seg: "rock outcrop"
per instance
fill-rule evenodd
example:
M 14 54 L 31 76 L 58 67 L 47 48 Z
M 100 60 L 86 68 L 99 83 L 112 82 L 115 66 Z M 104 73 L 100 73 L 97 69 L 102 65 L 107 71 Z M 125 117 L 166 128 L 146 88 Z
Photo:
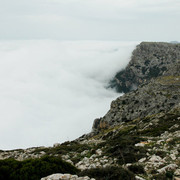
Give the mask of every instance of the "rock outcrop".
M 136 48 L 133 52 L 132 55 L 131 60 L 128 65 L 125 69 L 117 73 L 116 75 L 110 83 L 109 87 L 113 88 L 117 88 L 115 89 L 119 92 L 125 92 L 125 93 L 135 89 L 141 84 L 144 82 L 149 82 L 150 79 L 163 75 L 164 72 L 168 70 L 170 65 L 174 63 L 178 60 L 180 60 L 180 44 L 165 43 L 149 42 L 141 42 Z
M 158 113 L 162 112 L 166 112 L 170 109 L 179 104 L 180 100 L 180 56 L 179 58 L 180 48 L 178 53 L 177 49 L 173 51 L 177 52 L 171 56 L 170 55 L 171 62 L 166 63 L 168 69 L 164 69 L 161 73 L 157 75 L 159 77 L 152 77 L 144 82 L 144 80 L 140 83 L 136 90 L 132 90 L 131 92 L 127 93 L 113 101 L 112 101 L 110 109 L 104 117 L 100 118 L 94 120 L 93 127 L 93 132 L 97 131 L 101 129 L 106 129 L 110 127 L 118 124 L 124 122 L 130 121 L 137 118 L 144 118 L 145 116 L 149 116 Z M 130 65 L 132 70 L 136 67 L 137 59 L 135 62 L 134 57 L 130 62 L 127 68 L 128 70 Z M 153 46 L 154 48 L 154 43 L 149 43 L 141 43 L 134 52 L 136 52 L 141 46 L 141 48 L 145 45 Z M 167 49 L 169 49 L 169 46 L 173 49 L 172 45 L 162 43 L 163 49 L 165 51 L 164 46 L 167 45 Z M 158 42 L 157 44 L 159 47 L 160 45 Z M 175 59 L 171 60 L 173 56 Z M 179 43 L 177 47 L 180 47 Z M 133 85 L 133 82 L 130 83 Z
M 53 174 L 43 178 L 40 179 L 43 180 L 96 180 L 93 178 L 89 178 L 88 176 L 84 177 L 79 177 L 76 175 L 67 174 L 63 174 L 57 173 L 59 174 Z
M 156 78 L 158 79 L 153 79 L 148 83 L 146 83 L 139 87 L 138 89 L 126 94 L 118 98 L 114 101 L 111 104 L 110 110 L 107 113 L 103 118 L 97 119 L 94 122 L 93 127 L 93 131 L 104 129 L 108 128 L 109 126 L 116 125 L 120 123 L 129 121 L 133 120 L 137 118 L 141 118 L 162 112 L 166 112 L 170 109 L 179 104 L 180 100 L 180 76 L 176 75 L 178 76 L 163 76 Z M 102 126 L 102 124 L 106 124 L 106 126 Z

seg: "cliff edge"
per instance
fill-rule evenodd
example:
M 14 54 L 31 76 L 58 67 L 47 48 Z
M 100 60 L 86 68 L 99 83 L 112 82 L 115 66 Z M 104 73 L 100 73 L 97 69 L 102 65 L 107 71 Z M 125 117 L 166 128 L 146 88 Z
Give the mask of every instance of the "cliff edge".
M 160 76 L 164 74 L 169 68 L 169 66 L 176 62 L 178 60 L 180 60 L 180 44 L 176 44 L 160 42 L 141 42 L 132 53 L 131 60 L 125 69 L 117 73 L 114 78 L 110 81 L 109 87 L 114 88 L 119 92 L 124 92 L 126 93 L 137 88 L 139 85 L 145 82 L 149 82 L 152 78 Z

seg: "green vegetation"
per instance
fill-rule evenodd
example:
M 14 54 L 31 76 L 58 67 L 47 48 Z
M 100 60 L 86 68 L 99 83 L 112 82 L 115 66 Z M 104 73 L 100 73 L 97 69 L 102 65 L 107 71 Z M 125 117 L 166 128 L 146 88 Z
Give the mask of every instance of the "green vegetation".
M 126 170 L 121 167 L 116 167 L 110 166 L 112 167 L 100 168 L 96 168 L 88 170 L 85 170 L 79 173 L 79 176 L 88 176 L 92 178 L 95 178 L 97 180 L 135 180 L 135 177 L 133 173 L 128 170 Z
M 161 71 L 160 71 L 159 67 L 155 66 L 154 67 L 150 67 L 149 70 L 148 78 L 151 79 L 152 77 L 156 77 L 159 76 Z
M 60 157 L 55 157 L 45 156 L 39 159 L 31 159 L 20 162 L 13 159 L 0 160 L 0 179 L 3 180 L 38 180 L 43 177 L 47 176 L 54 173 L 66 173 L 77 174 L 78 170 L 73 166 L 68 163 L 63 161 Z
M 91 151 L 87 151 L 89 152 L 83 155 L 81 153 L 77 154 L 74 158 L 73 156 L 72 159 L 71 159 L 74 164 L 78 163 L 80 161 L 85 157 L 90 158 L 92 154 L 93 155 L 95 153 L 95 151 L 94 153 L 91 149 Z
M 139 164 L 133 164 L 127 168 L 132 172 L 136 174 L 145 174 L 145 171 L 143 166 Z
M 85 144 L 81 144 L 77 142 L 74 141 L 70 142 L 68 142 L 68 141 L 64 143 L 59 146 L 50 148 L 38 149 L 37 149 L 32 153 L 40 153 L 38 152 L 42 151 L 46 152 L 47 155 L 62 155 L 66 154 L 70 152 L 74 152 L 79 153 L 85 150 L 89 150 L 92 148 L 89 145 Z
M 151 136 L 155 137 L 160 135 L 166 131 L 172 132 L 175 130 L 170 130 L 169 128 L 173 126 L 175 124 L 176 124 L 180 125 L 180 121 L 178 120 L 179 114 L 180 113 L 175 114 L 173 113 L 171 114 L 167 114 L 164 116 L 160 118 L 159 119 L 158 123 L 142 131 L 138 131 L 139 135 L 147 136 Z M 147 118 L 143 119 L 147 122 Z M 153 119 L 149 118 L 149 122 L 150 121 Z
M 157 78 L 158 82 L 164 85 L 168 85 L 179 84 L 180 82 L 180 76 L 162 76 Z
M 161 172 L 161 174 L 157 174 L 153 175 L 151 179 L 154 180 L 173 180 L 174 179 L 173 176 L 173 172 L 167 171 L 167 172 L 162 174 Z
M 141 158 L 146 156 L 146 151 L 141 147 L 136 147 L 135 144 L 143 140 L 143 139 L 137 136 L 127 135 L 123 136 L 123 135 L 118 136 L 118 135 L 111 139 L 112 140 L 107 141 L 107 147 L 106 152 L 108 156 L 115 157 L 118 159 L 118 163 L 121 164 L 123 164 L 135 162 L 139 160 Z
M 144 148 L 140 147 L 136 147 L 135 144 L 141 141 L 142 141 L 146 140 L 144 138 L 140 138 L 136 133 L 136 125 L 130 124 L 133 122 L 129 122 L 127 126 L 120 126 L 117 134 L 112 136 L 112 132 L 108 132 L 103 138 L 104 141 L 105 139 L 105 142 L 98 144 L 96 148 L 100 148 L 104 147 L 104 155 L 106 155 L 110 157 L 116 158 L 118 159 L 117 163 L 121 165 L 123 164 L 135 162 L 139 159 L 145 156 L 146 152 L 146 151 Z M 117 131 L 116 127 L 115 128 Z

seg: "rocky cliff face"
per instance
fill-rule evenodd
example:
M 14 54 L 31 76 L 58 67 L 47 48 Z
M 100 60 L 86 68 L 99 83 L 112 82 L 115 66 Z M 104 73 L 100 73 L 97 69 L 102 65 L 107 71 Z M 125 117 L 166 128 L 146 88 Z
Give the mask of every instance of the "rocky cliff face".
M 141 42 L 136 48 L 133 52 L 132 55 L 131 60 L 128 65 L 125 69 L 117 73 L 113 80 L 110 83 L 110 87 L 115 88 L 119 92 L 125 92 L 125 93 L 137 88 L 138 86 L 144 82 L 148 82 L 151 79 L 158 76 L 163 75 L 164 72 L 168 70 L 170 65 L 174 63 L 178 60 L 180 59 L 180 44 L 165 43 L 145 42 Z
M 95 120 L 93 124 L 93 131 L 97 131 L 101 129 L 105 129 L 123 122 L 131 121 L 137 118 L 143 118 L 147 116 L 161 112 L 166 112 L 170 109 L 177 105 L 180 101 L 180 60 L 180 44 L 162 43 L 152 43 L 144 42 L 139 45 L 135 49 L 132 54 L 132 58 L 125 70 L 124 70 L 117 74 L 114 80 L 115 84 L 119 91 L 131 91 L 118 98 L 111 103 L 111 108 L 104 117 Z
M 162 76 L 155 79 L 153 79 L 148 83 L 141 85 L 138 89 L 124 95 L 118 98 L 114 101 L 111 104 L 110 110 L 107 113 L 104 117 L 95 120 L 93 125 L 93 129 L 94 131 L 108 128 L 109 126 L 113 126 L 121 123 L 126 122 L 133 120 L 137 118 L 141 118 L 162 112 L 166 113 L 168 111 L 180 103 L 180 76 L 178 75 L 179 71 L 178 71 L 176 76 L 168 75 L 170 76 Z M 175 71 L 170 72 L 174 72 L 175 74 Z

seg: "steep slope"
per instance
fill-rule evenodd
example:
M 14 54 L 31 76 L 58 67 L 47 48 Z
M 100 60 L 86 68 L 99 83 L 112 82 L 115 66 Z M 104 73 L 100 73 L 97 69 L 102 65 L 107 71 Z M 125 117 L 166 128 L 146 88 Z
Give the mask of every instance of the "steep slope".
M 180 103 L 180 77 L 177 71 L 176 76 L 168 75 L 170 76 L 162 76 L 155 79 L 153 79 L 148 83 L 146 83 L 142 85 L 136 90 L 129 93 L 125 94 L 117 99 L 111 103 L 111 107 L 107 114 L 103 117 L 95 120 L 93 126 L 93 130 L 96 131 L 96 130 L 108 128 L 110 126 L 133 120 L 137 118 L 144 118 L 145 116 L 149 116 L 157 113 L 164 112 L 164 113 L 168 111 Z
M 111 81 L 109 86 L 112 88 L 117 88 L 115 89 L 119 92 L 125 92 L 125 93 L 137 88 L 137 86 L 138 86 L 144 82 L 148 82 L 151 78 L 157 77 L 161 75 L 163 75 L 163 73 L 169 69 L 169 65 L 173 64 L 174 63 L 178 60 L 180 59 L 180 44 L 176 44 L 159 42 L 160 43 L 154 42 L 141 42 L 136 48 L 133 52 L 132 55 L 131 60 L 128 65 L 125 69 L 117 73 L 115 77 Z

